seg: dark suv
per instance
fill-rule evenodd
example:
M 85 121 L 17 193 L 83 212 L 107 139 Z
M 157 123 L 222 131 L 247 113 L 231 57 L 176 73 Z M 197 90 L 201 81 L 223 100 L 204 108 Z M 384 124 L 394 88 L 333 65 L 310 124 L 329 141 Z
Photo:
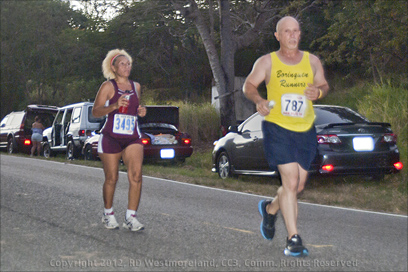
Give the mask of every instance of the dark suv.
M 39 115 L 45 128 L 50 127 L 59 108 L 54 106 L 40 105 L 28 105 L 24 111 L 11 112 L 3 118 L 0 124 L 0 148 L 7 148 L 7 153 L 23 152 L 29 154 L 32 146 L 31 139 L 32 132 L 31 127 L 35 117 Z

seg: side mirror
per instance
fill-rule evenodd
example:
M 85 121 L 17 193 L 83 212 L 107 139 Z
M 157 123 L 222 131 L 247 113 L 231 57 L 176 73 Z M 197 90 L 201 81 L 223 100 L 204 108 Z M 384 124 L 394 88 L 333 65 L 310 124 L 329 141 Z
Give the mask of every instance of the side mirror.
M 233 125 L 228 128 L 228 132 L 231 132 L 238 133 L 238 126 L 237 125 Z

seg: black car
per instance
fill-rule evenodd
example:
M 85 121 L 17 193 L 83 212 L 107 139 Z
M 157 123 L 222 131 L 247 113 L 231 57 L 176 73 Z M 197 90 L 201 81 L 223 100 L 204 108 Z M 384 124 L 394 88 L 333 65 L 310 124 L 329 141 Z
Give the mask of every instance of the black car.
M 32 132 L 31 127 L 36 116 L 40 117 L 45 128 L 46 127 L 50 127 L 59 108 L 54 106 L 42 105 L 28 105 L 24 111 L 11 112 L 3 118 L 0 124 L 0 148 L 7 148 L 7 153 L 23 152 L 29 154 L 32 146 L 31 139 Z
M 316 156 L 308 172 L 325 175 L 332 174 L 340 175 L 361 174 L 381 178 L 386 174 L 399 172 L 403 166 L 399 160 L 400 156 L 396 142 L 397 138 L 391 129 L 388 123 L 371 122 L 361 115 L 346 107 L 327 105 L 314 105 L 318 147 Z M 214 149 L 212 154 L 213 172 L 217 172 L 222 179 L 236 175 L 278 175 L 275 171 L 270 170 L 264 154 L 263 139 L 261 124 L 264 119 L 261 115 L 255 113 L 238 126 L 231 127 L 229 133 L 214 143 Z
M 167 161 L 165 160 L 184 162 L 186 158 L 191 156 L 193 151 L 191 137 L 188 133 L 179 131 L 179 108 L 175 106 L 146 106 L 147 112 L 145 117 L 138 117 L 139 126 L 142 136 L 142 143 L 144 146 L 144 160 L 149 161 Z M 92 160 L 97 158 L 98 156 L 97 148 L 100 135 L 96 133 L 96 134 L 86 140 L 82 152 L 85 160 Z

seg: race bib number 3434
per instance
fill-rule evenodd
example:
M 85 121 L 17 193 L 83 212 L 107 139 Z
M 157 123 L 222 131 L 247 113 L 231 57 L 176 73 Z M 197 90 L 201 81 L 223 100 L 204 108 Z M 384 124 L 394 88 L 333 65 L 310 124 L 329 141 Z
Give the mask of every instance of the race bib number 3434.
M 306 108 L 307 107 L 306 98 L 304 95 L 294 94 L 286 94 L 281 97 L 281 109 L 282 115 L 286 116 L 295 117 L 304 117 Z
M 135 129 L 136 117 L 134 116 L 123 114 L 115 114 L 114 117 L 113 129 L 113 133 L 125 135 L 133 135 L 134 129 Z

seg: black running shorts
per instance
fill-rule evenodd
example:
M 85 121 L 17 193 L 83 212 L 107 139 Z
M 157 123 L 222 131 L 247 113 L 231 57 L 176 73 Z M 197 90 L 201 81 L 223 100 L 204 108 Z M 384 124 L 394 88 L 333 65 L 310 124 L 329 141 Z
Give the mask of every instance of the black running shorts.
M 309 131 L 303 132 L 296 132 L 288 130 L 268 121 L 263 121 L 262 126 L 264 142 L 265 155 L 271 169 L 276 171 L 278 165 L 285 164 L 293 162 L 297 162 L 303 169 L 308 170 L 316 155 L 317 149 L 317 144 L 316 131 L 314 125 Z

